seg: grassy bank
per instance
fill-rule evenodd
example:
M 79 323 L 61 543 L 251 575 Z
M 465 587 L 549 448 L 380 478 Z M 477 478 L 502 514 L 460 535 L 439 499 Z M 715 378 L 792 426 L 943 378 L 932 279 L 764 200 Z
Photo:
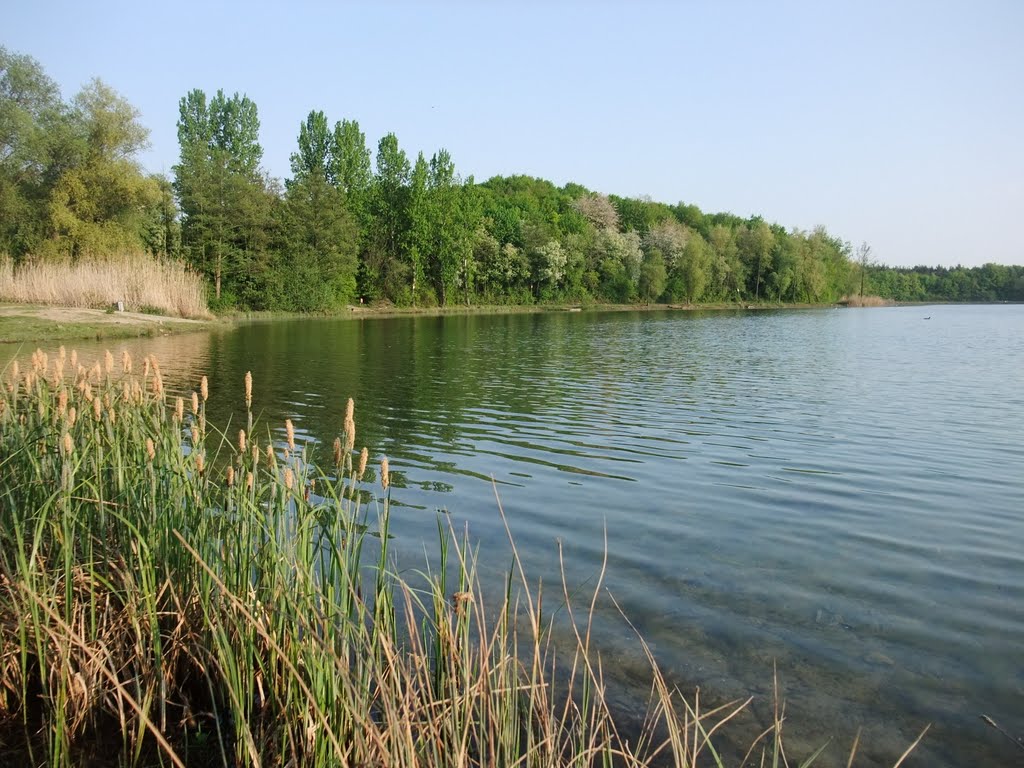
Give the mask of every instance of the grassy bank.
M 172 333 L 200 330 L 209 326 L 209 321 L 169 318 L 165 316 L 132 312 L 116 312 L 94 309 L 72 308 L 25 304 L 0 304 L 0 343 L 12 343 L 48 341 L 67 341 L 87 339 L 112 339 L 149 337 Z
M 237 384 L 249 415 L 242 428 L 224 436 L 205 420 L 206 379 L 186 398 L 168 397 L 156 359 L 80 361 L 62 349 L 53 359 L 37 351 L 30 369 L 3 371 L 0 415 L 0 763 L 60 766 L 414 766 L 723 765 L 715 746 L 747 702 L 705 712 L 666 683 L 649 653 L 652 697 L 644 730 L 627 741 L 616 722 L 589 626 L 600 583 L 582 607 L 563 589 L 541 596 L 518 566 L 510 573 L 503 601 L 486 606 L 470 542 L 439 525 L 437 567 L 398 575 L 390 549 L 390 475 L 386 458 L 371 465 L 366 448 L 358 452 L 352 401 L 336 444 L 331 468 L 311 467 L 286 422 L 286 440 L 275 445 L 253 421 L 252 377 Z M 748 734 L 754 762 L 785 764 L 781 714 L 765 732 Z M 554 654 L 549 615 L 568 614 L 571 643 Z

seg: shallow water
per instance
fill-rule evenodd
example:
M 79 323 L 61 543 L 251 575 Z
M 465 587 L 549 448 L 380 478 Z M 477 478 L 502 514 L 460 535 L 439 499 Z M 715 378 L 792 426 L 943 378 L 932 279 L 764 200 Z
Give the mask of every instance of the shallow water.
M 980 720 L 985 713 L 1015 736 L 1024 731 L 1024 306 L 938 306 L 925 308 L 701 313 L 580 313 L 354 320 L 289 320 L 111 346 L 156 353 L 171 385 L 190 390 L 204 373 L 211 377 L 211 421 L 242 426 L 242 378 L 253 370 L 255 408 L 279 436 L 287 416 L 325 464 L 349 395 L 357 400 L 357 443 L 389 457 L 395 476 L 393 524 L 403 567 L 417 567 L 436 536 L 437 509 L 479 541 L 484 572 L 499 582 L 511 559 L 494 492 L 498 493 L 529 575 L 560 591 L 557 541 L 563 546 L 566 582 L 582 594 L 594 587 L 607 540 L 606 586 L 675 682 L 712 700 L 757 695 L 751 714 L 766 723 L 776 668 L 793 754 L 805 756 L 831 735 L 831 745 L 816 765 L 843 765 L 857 729 L 863 729 L 859 765 L 891 764 L 927 723 L 933 727 L 909 765 L 1019 765 L 1024 751 Z M 595 620 L 615 703 L 627 713 L 642 711 L 641 649 L 611 600 L 603 596 Z M 80 356 L 94 357 L 103 347 L 78 345 Z

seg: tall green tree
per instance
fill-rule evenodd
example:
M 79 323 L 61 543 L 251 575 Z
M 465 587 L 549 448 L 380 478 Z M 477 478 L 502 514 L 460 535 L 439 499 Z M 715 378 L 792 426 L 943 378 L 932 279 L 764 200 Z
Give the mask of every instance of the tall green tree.
M 191 262 L 208 276 L 214 287 L 215 299 L 220 302 L 225 285 L 234 292 L 243 282 L 255 291 L 261 278 L 262 249 L 266 247 L 266 234 L 271 207 L 270 195 L 258 168 L 263 152 L 258 140 L 259 122 L 256 105 L 248 97 L 236 94 L 228 98 L 221 89 L 208 103 L 204 92 L 196 88 L 179 101 L 178 133 L 181 158 L 175 168 L 174 187 L 181 205 L 183 250 Z
M 753 278 L 753 282 L 749 289 L 757 302 L 760 298 L 763 278 L 772 267 L 772 255 L 775 244 L 775 236 L 768 224 L 759 217 L 755 217 L 748 226 L 741 231 L 738 240 L 741 257 L 746 263 L 749 276 Z
M 709 270 L 711 258 L 710 250 L 704 238 L 698 233 L 694 233 L 688 240 L 680 259 L 678 265 L 688 302 L 692 304 L 703 300 L 705 292 L 709 279 Z
M 370 209 L 373 229 L 364 258 L 361 285 L 361 290 L 371 297 L 381 296 L 399 302 L 408 284 L 408 265 L 402 257 L 407 223 L 407 212 L 410 165 L 407 155 L 400 147 L 396 136 L 390 132 L 379 141 L 376 159 L 376 174 L 370 198 Z
M 330 176 L 332 183 L 340 187 L 350 200 L 363 204 L 373 184 L 373 178 L 370 151 L 366 144 L 365 135 L 361 130 L 357 121 L 343 120 L 336 123 L 331 137 Z
M 311 176 L 316 176 L 331 184 L 335 183 L 332 165 L 332 152 L 333 138 L 323 111 L 311 111 L 301 124 L 298 139 L 298 150 L 291 155 L 290 160 L 292 174 L 295 180 L 303 180 Z
M 428 164 L 422 152 L 419 152 L 411 174 L 407 202 L 407 228 L 405 234 L 404 252 L 407 260 L 411 282 L 410 291 L 410 299 L 413 304 L 417 303 L 423 290 L 425 274 L 424 266 L 433 246 L 432 241 L 432 208 L 428 186 L 430 173 Z
M 442 306 L 447 304 L 450 294 L 457 286 L 458 273 L 463 262 L 463 247 L 468 244 L 470 233 L 465 231 L 462 215 L 461 185 L 455 174 L 454 164 L 447 150 L 441 149 L 433 155 L 429 163 L 428 186 L 430 204 L 431 242 L 428 257 L 428 270 Z

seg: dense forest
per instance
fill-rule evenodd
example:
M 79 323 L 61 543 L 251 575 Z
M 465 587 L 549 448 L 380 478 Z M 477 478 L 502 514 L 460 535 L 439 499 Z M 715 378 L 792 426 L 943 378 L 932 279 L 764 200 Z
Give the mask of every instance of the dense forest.
M 19 264 L 32 259 L 65 260 L 140 250 L 158 259 L 183 259 L 208 279 L 211 309 L 328 311 L 361 301 L 421 306 L 553 302 L 833 302 L 848 294 L 867 293 L 897 300 L 1024 301 L 1024 267 L 891 268 L 873 264 L 866 243 L 856 251 L 820 227 L 808 232 L 726 213 L 704 213 L 695 205 L 604 195 L 572 183 L 562 186 L 528 176 L 495 177 L 481 183 L 459 174 L 447 150 L 410 155 L 392 133 L 380 138 L 373 153 L 356 120 L 331 121 L 316 109 L 298 124 L 290 177 L 281 183 L 263 170 L 258 106 L 245 95 L 191 91 L 180 98 L 178 128 L 180 155 L 171 179 L 145 173 L 137 159 L 149 136 L 135 108 L 102 82 L 94 79 L 68 102 L 35 59 L 0 48 L 0 254 Z

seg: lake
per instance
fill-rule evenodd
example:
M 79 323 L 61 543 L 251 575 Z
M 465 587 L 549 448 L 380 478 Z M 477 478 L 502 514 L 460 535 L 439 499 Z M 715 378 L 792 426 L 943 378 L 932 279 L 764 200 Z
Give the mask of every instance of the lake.
M 843 765 L 857 729 L 862 729 L 859 765 L 892 764 L 928 722 L 931 729 L 909 765 L 1019 765 L 1024 751 L 980 718 L 989 715 L 1015 737 L 1024 733 L 1024 306 L 936 306 L 788 311 L 553 313 L 435 317 L 283 320 L 108 346 L 157 355 L 170 388 L 189 392 L 203 373 L 211 378 L 210 419 L 234 432 L 244 424 L 243 377 L 251 369 L 259 422 L 282 440 L 285 417 L 325 467 L 349 397 L 356 400 L 357 444 L 389 458 L 393 473 L 393 523 L 400 568 L 417 569 L 435 541 L 438 512 L 479 544 L 483 575 L 499 589 L 511 560 L 497 495 L 529 574 L 560 593 L 559 541 L 568 588 L 586 595 L 595 586 L 607 542 L 607 589 L 653 650 L 672 682 L 711 701 L 757 696 L 751 710 L 757 722 L 769 722 L 776 670 L 792 756 L 805 757 L 831 735 L 832 741 L 817 765 Z M 614 700 L 628 719 L 643 716 L 642 649 L 612 601 L 603 595 L 594 621 Z M 105 345 L 78 344 L 79 356 L 92 360 Z

